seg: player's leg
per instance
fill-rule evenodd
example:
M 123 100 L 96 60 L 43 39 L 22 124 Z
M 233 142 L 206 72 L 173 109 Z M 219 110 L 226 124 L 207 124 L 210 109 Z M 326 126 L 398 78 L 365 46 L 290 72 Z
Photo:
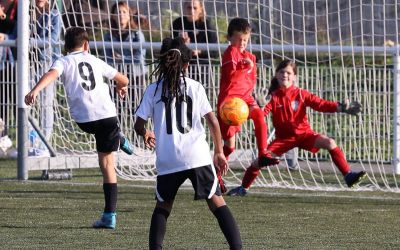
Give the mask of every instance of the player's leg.
M 231 137 L 225 140 L 224 139 L 223 151 L 224 155 L 228 161 L 229 158 L 229 156 L 235 149 L 235 135 L 234 133 Z M 217 176 L 221 190 L 222 193 L 226 193 L 227 191 L 227 187 L 226 189 L 225 183 L 220 172 L 218 170 L 217 172 Z
M 260 169 L 264 166 L 259 164 L 259 159 L 255 159 L 251 164 L 246 170 L 243 177 L 241 185 L 229 191 L 226 195 L 233 196 L 245 196 L 248 192 L 249 189 L 256 179 L 260 173 Z M 268 147 L 268 151 L 271 152 L 271 156 L 274 157 L 279 156 L 286 152 L 295 147 L 295 139 L 275 139 Z
M 130 142 L 128 138 L 121 132 L 120 133 L 120 149 L 124 152 L 129 155 L 132 155 L 133 153 L 133 146 Z
M 207 203 L 211 212 L 213 213 L 216 218 L 221 229 L 231 249 L 242 249 L 242 242 L 239 229 L 236 221 L 231 212 L 229 208 L 226 204 L 222 196 L 214 194 L 211 199 L 207 199 Z
M 226 139 L 224 139 L 223 150 L 224 155 L 226 158 L 228 160 L 231 153 L 233 153 L 235 149 L 235 135 L 232 136 Z
M 259 174 L 260 172 L 260 168 L 258 163 L 259 161 L 257 157 L 246 170 L 243 177 L 241 185 L 234 188 L 229 191 L 226 195 L 231 196 L 243 196 L 247 195 L 248 191 L 248 190 Z
M 345 175 L 350 171 L 350 167 L 347 162 L 343 153 L 336 143 L 333 139 L 323 135 L 319 135 L 315 140 L 314 146 L 317 148 L 327 149 L 331 156 L 333 161 L 343 175 Z
M 194 199 L 197 200 L 204 199 L 206 200 L 210 210 L 215 216 L 224 235 L 231 249 L 242 249 L 242 243 L 238 227 L 236 222 L 233 216 L 221 195 L 221 191 L 218 185 L 216 171 L 214 167 L 210 165 L 207 166 L 199 167 L 188 171 L 191 182 L 195 191 Z
M 94 222 L 93 227 L 96 228 L 105 228 L 114 229 L 116 225 L 116 210 L 118 191 L 117 183 L 117 179 L 114 167 L 114 156 L 113 152 L 106 153 L 98 152 L 99 159 L 99 163 L 100 167 L 103 177 L 103 188 L 105 204 L 103 213 L 101 219 Z
M 234 152 L 235 148 L 235 134 L 241 130 L 240 126 L 230 126 L 221 121 L 222 120 L 218 117 L 217 117 L 219 122 L 221 134 L 224 143 L 223 148 L 223 152 L 227 160 L 229 159 L 230 154 Z
M 357 184 L 365 177 L 366 173 L 365 171 L 356 172 L 352 172 L 350 167 L 343 152 L 333 139 L 328 137 L 324 135 L 319 135 L 315 140 L 314 147 L 326 149 L 330 153 L 332 160 L 344 177 L 346 183 L 350 188 Z
M 182 172 L 173 173 L 165 175 L 157 176 L 156 197 L 157 202 L 155 207 L 153 211 L 150 228 L 149 235 L 149 249 L 153 250 L 158 249 L 162 249 L 163 242 L 166 230 L 167 221 L 171 211 L 176 194 L 179 188 L 182 184 L 187 178 L 187 171 L 180 171 Z
M 263 111 L 257 106 L 253 106 L 255 107 L 250 107 L 250 108 L 249 118 L 253 121 L 255 129 L 255 134 L 258 151 L 258 156 L 261 157 L 267 154 L 267 125 L 266 125 Z
M 163 242 L 166 231 L 167 221 L 173 206 L 173 200 L 167 202 L 163 202 L 157 201 L 156 206 L 153 211 L 149 233 L 149 249 L 152 250 L 159 250 L 163 249 Z
M 261 166 L 267 166 L 279 164 L 279 160 L 272 157 L 272 155 L 267 150 L 268 143 L 267 142 L 267 132 L 268 134 L 267 125 L 265 122 L 265 118 L 263 110 L 259 107 L 253 97 L 251 97 L 246 101 L 249 106 L 249 119 L 253 120 L 256 140 L 258 150 L 259 164 Z
M 118 189 L 117 186 L 117 179 L 114 167 L 114 156 L 113 152 L 118 150 L 119 146 L 119 127 L 117 117 L 113 117 L 86 123 L 78 123 L 78 126 L 84 131 L 95 135 L 96 143 L 96 147 L 98 154 L 100 169 L 103 175 L 103 188 L 105 203 L 104 210 L 101 219 L 94 222 L 93 227 L 96 228 L 105 228 L 114 229 L 116 225 L 116 210 Z
M 235 148 L 235 134 L 241 131 L 241 126 L 233 126 L 225 124 L 220 118 L 218 115 L 217 118 L 220 126 L 221 136 L 224 142 L 223 149 L 224 155 L 228 161 L 230 154 L 234 152 Z
M 235 134 L 241 130 L 240 126 L 231 126 L 227 125 L 218 118 L 218 119 L 220 126 L 221 135 L 224 143 L 223 148 L 223 153 L 227 160 L 229 160 L 229 158 L 230 154 L 234 152 L 235 148 Z M 221 175 L 218 171 L 217 175 L 219 183 L 221 188 L 221 192 L 224 193 L 227 191 L 225 184 Z

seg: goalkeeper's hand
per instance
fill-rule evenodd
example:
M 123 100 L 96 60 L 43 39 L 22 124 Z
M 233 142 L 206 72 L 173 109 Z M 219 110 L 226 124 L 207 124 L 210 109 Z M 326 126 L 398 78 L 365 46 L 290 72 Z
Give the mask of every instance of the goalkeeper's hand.
M 358 102 L 354 101 L 353 102 L 349 102 L 349 100 L 347 100 L 343 103 L 338 102 L 338 112 L 346 113 L 352 115 L 356 115 L 361 112 L 362 105 Z

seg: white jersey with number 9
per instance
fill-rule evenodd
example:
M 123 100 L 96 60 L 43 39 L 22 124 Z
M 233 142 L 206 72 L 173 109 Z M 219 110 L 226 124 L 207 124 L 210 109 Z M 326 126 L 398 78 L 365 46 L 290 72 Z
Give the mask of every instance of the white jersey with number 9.
M 62 81 L 64 85 L 72 118 L 79 123 L 84 123 L 117 116 L 115 105 L 111 98 L 109 85 L 104 81 L 104 77 L 109 79 L 113 79 L 118 71 L 105 62 L 86 52 L 80 51 L 71 53 L 55 61 L 51 68 L 54 69 L 63 77 Z

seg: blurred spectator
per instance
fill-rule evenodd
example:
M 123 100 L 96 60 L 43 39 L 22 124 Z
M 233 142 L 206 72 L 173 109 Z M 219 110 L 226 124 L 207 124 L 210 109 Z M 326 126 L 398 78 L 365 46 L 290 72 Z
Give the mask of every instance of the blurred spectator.
M 32 82 L 37 82 L 39 77 L 50 68 L 52 62 L 61 56 L 60 39 L 62 23 L 60 14 L 56 7 L 55 1 L 53 2 L 49 0 L 36 0 L 32 8 L 31 35 L 34 44 L 31 59 L 36 63 L 32 73 L 31 78 Z M 41 93 L 40 98 L 40 126 L 43 130 L 46 140 L 50 142 L 53 130 L 54 118 L 53 102 L 55 98 L 55 84 L 46 87 Z M 48 150 L 42 142 L 39 148 L 32 149 L 30 153 L 32 155 L 48 155 Z
M 0 33 L 11 34 L 16 27 L 17 17 L 17 6 L 18 0 L 0 0 Z
M 60 38 L 62 25 L 61 16 L 56 6 L 55 1 L 51 2 L 50 0 L 36 0 L 33 9 L 31 27 L 31 36 L 35 42 L 40 43 L 44 43 L 44 46 L 36 46 L 35 53 L 36 59 L 37 59 L 48 64 L 44 66 L 50 67 L 49 63 L 51 63 L 61 56 L 61 51 Z
M 148 20 L 139 14 L 138 10 L 130 7 L 126 1 L 115 3 L 111 9 L 110 31 L 104 35 L 104 41 L 112 42 L 112 47 L 108 48 L 105 48 L 105 61 L 109 64 L 116 67 L 122 72 L 126 73 L 130 81 L 128 88 L 128 94 L 123 101 L 117 102 L 118 113 L 121 123 L 128 122 L 128 116 L 133 114 L 129 113 L 134 111 L 135 107 L 131 107 L 133 103 L 139 103 L 142 95 L 138 93 L 144 92 L 144 85 L 146 81 L 146 74 L 148 70 L 145 64 L 146 50 L 142 48 L 132 47 L 132 43 L 137 43 L 141 44 L 145 42 L 145 37 L 141 29 L 148 29 Z M 124 42 L 128 45 L 123 45 Z
M 174 37 L 181 36 L 185 39 L 186 44 L 195 43 L 217 43 L 217 35 L 215 27 L 212 24 L 210 20 L 205 17 L 205 12 L 203 2 L 199 0 L 192 0 L 184 2 L 183 7 L 183 17 L 180 17 L 174 20 L 172 25 L 173 35 Z M 192 63 L 209 64 L 210 59 L 217 57 L 217 52 L 197 49 L 193 49 L 192 52 L 193 56 Z
M 84 26 L 88 25 L 91 27 L 95 26 L 100 23 L 107 20 L 108 16 L 106 12 L 102 9 L 104 1 L 94 0 L 63 0 L 64 8 L 65 11 L 62 18 L 66 28 L 73 26 Z
M 4 128 L 0 134 L 0 137 L 8 133 L 7 129 L 12 121 L 15 126 L 16 108 L 16 73 L 14 65 L 14 61 L 16 60 L 16 48 L 0 46 L 0 116 L 4 121 Z M 0 42 L 8 40 L 12 40 L 16 39 L 17 33 L 17 0 L 0 0 Z
M 127 2 L 119 2 L 114 4 L 111 10 L 111 27 L 110 32 L 105 34 L 104 41 L 112 41 L 114 46 L 110 48 L 105 49 L 105 61 L 110 64 L 115 63 L 113 62 L 120 63 L 135 64 L 144 66 L 144 62 L 146 54 L 146 50 L 141 48 L 123 47 L 122 42 L 142 43 L 146 41 L 143 33 L 140 28 L 148 21 L 139 15 L 137 10 L 130 8 Z

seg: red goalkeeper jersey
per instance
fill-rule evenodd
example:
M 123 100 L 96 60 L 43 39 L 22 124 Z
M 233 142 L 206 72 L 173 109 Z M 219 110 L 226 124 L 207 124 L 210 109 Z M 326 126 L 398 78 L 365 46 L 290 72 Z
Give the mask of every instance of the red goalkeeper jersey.
M 247 51 L 240 52 L 238 48 L 231 46 L 229 46 L 224 53 L 223 57 L 221 70 L 220 91 L 218 99 L 218 103 L 220 103 L 228 96 L 235 96 L 240 97 L 246 101 L 251 96 L 256 83 L 256 57 L 251 53 Z M 244 58 L 247 58 L 253 61 L 253 67 L 243 62 Z
M 269 103 L 264 108 L 265 116 L 272 112 L 273 118 L 273 125 L 275 129 L 275 134 L 277 138 L 288 138 L 308 132 L 312 131 L 306 112 L 306 108 L 309 107 L 317 111 L 330 113 L 337 112 L 338 103 L 325 100 L 309 92 L 294 85 L 288 88 L 281 88 L 273 92 L 270 97 Z

